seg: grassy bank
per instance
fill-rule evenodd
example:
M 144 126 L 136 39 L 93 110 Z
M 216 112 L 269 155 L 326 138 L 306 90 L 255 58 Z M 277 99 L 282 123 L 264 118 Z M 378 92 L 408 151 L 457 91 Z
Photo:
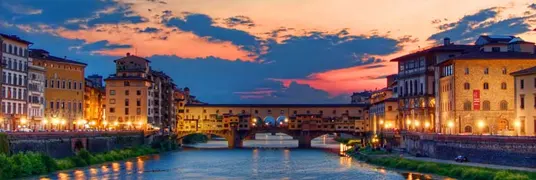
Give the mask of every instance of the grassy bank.
M 55 159 L 42 153 L 28 152 L 14 154 L 9 156 L 5 153 L 0 152 L 0 179 L 8 179 L 45 174 L 50 173 L 55 171 L 71 169 L 77 167 L 84 167 L 89 165 L 100 164 L 105 162 L 118 161 L 140 156 L 178 149 L 178 145 L 172 140 L 168 140 L 154 144 L 151 146 L 143 146 L 111 151 L 103 153 L 91 153 L 84 149 L 80 151 L 74 156 L 61 159 Z
M 379 156 L 356 153 L 349 153 L 353 156 L 368 163 L 389 168 L 412 171 L 433 174 L 455 178 L 471 180 L 525 180 L 536 179 L 536 173 L 530 172 L 511 170 L 504 170 L 476 167 L 467 166 L 455 164 L 449 164 L 439 163 L 405 159 L 400 157 L 390 156 Z

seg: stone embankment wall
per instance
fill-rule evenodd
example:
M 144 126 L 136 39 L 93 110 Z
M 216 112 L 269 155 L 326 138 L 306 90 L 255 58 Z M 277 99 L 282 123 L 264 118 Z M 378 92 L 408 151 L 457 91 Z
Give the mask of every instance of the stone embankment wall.
M 84 148 L 91 152 L 96 153 L 110 151 L 116 149 L 120 149 L 142 145 L 144 144 L 144 136 L 143 132 L 77 132 L 69 133 L 59 132 L 57 133 L 16 133 L 8 134 L 9 150 L 12 154 L 26 151 L 41 152 L 55 158 L 61 158 L 74 155 L 77 150 Z
M 513 166 L 536 168 L 536 137 L 495 136 L 475 136 L 453 135 L 412 134 L 405 134 L 403 140 L 406 150 L 410 153 L 415 155 L 418 154 L 434 158 L 448 160 L 453 160 L 456 156 L 461 155 L 465 156 L 472 162 Z

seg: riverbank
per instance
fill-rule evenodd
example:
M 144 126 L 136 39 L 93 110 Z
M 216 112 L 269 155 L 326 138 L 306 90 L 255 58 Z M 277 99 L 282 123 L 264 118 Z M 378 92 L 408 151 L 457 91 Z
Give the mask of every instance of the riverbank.
M 367 163 L 388 168 L 434 174 L 447 177 L 471 180 L 525 180 L 536 179 L 536 172 L 532 172 L 515 170 L 509 170 L 497 169 L 481 167 L 467 166 L 459 164 L 452 164 L 409 159 L 391 154 L 381 151 L 376 151 L 361 149 L 364 153 L 358 152 L 348 152 L 349 155 Z
M 176 143 L 166 141 L 150 146 L 142 146 L 110 151 L 103 153 L 91 153 L 84 149 L 80 150 L 76 155 L 67 158 L 55 159 L 42 153 L 28 152 L 14 154 L 9 156 L 4 153 L 0 153 L 0 179 L 6 179 L 17 178 L 40 175 L 62 170 L 66 170 L 74 168 L 83 167 L 107 162 L 118 161 L 136 157 L 170 151 L 179 149 Z

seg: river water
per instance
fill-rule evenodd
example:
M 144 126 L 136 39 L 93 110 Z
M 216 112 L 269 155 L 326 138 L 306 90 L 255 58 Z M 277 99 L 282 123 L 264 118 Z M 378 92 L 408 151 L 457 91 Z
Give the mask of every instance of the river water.
M 149 179 L 161 180 L 174 179 L 261 179 L 265 180 L 272 179 L 360 179 L 369 180 L 382 179 L 387 180 L 408 179 L 431 179 L 431 176 L 422 176 L 418 174 L 397 172 L 376 167 L 354 160 L 350 157 L 339 156 L 337 152 L 339 145 L 330 138 L 325 136 L 312 141 L 313 149 L 292 149 L 297 146 L 297 141 L 285 135 L 278 135 L 262 134 L 257 136 L 257 140 L 253 140 L 244 142 L 245 149 L 226 149 L 226 141 L 216 139 L 204 144 L 199 144 L 192 148 L 186 148 L 180 151 L 134 158 L 126 161 L 120 161 L 71 170 L 57 172 L 44 176 L 36 177 L 28 179 L 74 179 L 78 180 L 85 179 L 105 180 L 110 179 L 124 179 L 128 180 Z

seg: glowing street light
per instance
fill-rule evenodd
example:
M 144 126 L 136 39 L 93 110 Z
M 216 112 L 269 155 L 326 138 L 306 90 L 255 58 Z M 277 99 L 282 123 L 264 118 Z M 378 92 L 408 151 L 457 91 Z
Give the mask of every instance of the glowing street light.
M 482 129 L 485 125 L 484 121 L 479 121 L 477 125 L 478 127 Z
M 411 120 L 407 119 L 409 120 L 406 120 L 406 123 L 408 126 L 411 125 Z
M 515 121 L 514 124 L 515 127 L 517 128 L 521 127 L 521 122 L 519 121 Z
M 449 121 L 447 125 L 449 128 L 453 128 L 454 127 L 454 123 L 451 121 Z
M 288 122 L 288 118 L 285 118 L 284 122 L 287 123 Z
M 52 121 L 53 124 L 56 125 L 60 123 L 61 122 L 57 119 L 55 117 Z
M 430 123 L 429 122 L 425 122 L 425 128 L 429 129 L 428 128 L 430 127 Z
M 419 127 L 420 126 L 420 122 L 416 120 L 414 122 L 414 126 Z
M 384 122 L 385 121 L 381 120 L 379 122 L 380 125 L 384 124 Z
M 25 118 L 21 118 L 20 121 L 22 125 L 23 123 L 23 125 L 27 123 L 27 119 Z

